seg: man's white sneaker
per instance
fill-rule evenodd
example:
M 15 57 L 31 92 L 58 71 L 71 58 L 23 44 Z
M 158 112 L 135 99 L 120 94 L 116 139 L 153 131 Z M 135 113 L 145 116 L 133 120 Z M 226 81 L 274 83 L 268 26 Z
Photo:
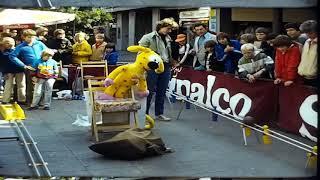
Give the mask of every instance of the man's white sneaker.
M 160 115 L 156 117 L 156 120 L 163 121 L 171 121 L 171 118 L 167 117 L 164 116 L 164 115 Z

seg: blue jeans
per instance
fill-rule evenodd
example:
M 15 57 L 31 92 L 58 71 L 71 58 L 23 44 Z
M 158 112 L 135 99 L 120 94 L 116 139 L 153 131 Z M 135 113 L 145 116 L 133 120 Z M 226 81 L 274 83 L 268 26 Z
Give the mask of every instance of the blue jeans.
M 168 86 L 169 81 L 171 76 L 171 73 L 169 64 L 165 63 L 165 69 L 163 73 L 159 74 L 157 74 L 153 71 L 148 71 L 147 74 L 147 84 L 149 92 L 149 94 L 147 98 L 147 103 L 146 114 L 149 114 L 149 111 L 153 95 L 154 94 L 156 94 L 155 105 L 155 114 L 156 116 L 161 115 L 164 113 L 164 101 L 166 94 L 166 90 Z

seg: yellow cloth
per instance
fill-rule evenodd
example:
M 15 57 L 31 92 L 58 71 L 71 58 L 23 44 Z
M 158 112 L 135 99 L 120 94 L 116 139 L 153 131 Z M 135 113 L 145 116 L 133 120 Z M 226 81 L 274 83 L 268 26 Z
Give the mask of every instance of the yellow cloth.
M 305 43 L 303 48 L 302 51 L 301 61 L 298 68 L 298 74 L 302 76 L 307 79 L 315 79 L 317 76 L 317 39 L 311 41 L 311 39 L 308 39 Z
M 80 43 L 76 43 L 72 46 L 73 52 L 73 63 L 78 64 L 80 64 L 82 62 L 87 62 L 92 53 L 91 47 L 89 43 L 85 40 L 84 40 Z

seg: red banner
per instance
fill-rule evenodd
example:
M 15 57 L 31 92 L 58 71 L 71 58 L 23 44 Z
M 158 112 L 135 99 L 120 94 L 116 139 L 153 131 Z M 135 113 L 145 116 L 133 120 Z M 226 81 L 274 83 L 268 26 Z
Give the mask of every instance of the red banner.
M 317 119 L 316 104 L 317 100 L 316 89 L 299 85 L 294 85 L 290 87 L 283 87 L 274 85 L 272 81 L 266 81 L 262 80 L 251 84 L 240 80 L 231 75 L 215 72 L 195 71 L 190 68 L 184 68 L 176 74 L 177 76 L 171 79 L 169 86 L 170 90 L 183 95 L 187 96 L 191 99 L 210 107 L 215 107 L 218 111 L 241 118 L 245 116 L 253 116 L 261 123 L 266 123 L 272 125 L 276 125 L 282 130 L 302 135 L 316 141 Z

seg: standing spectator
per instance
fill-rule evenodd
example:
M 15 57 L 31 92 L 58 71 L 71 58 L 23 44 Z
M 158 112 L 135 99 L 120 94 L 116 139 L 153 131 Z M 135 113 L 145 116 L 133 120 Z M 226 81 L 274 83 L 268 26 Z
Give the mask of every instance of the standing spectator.
M 2 100 L 2 104 L 6 104 L 10 102 L 11 94 L 12 91 L 14 86 L 14 79 L 17 86 L 17 90 L 18 102 L 21 103 L 25 103 L 26 99 L 26 91 L 25 78 L 24 69 L 20 67 L 19 67 L 10 61 L 9 56 L 9 54 L 14 51 L 13 50 L 15 43 L 14 39 L 10 37 L 4 37 L 2 41 L 2 45 L 3 47 L 0 55 L 2 72 L 3 72 L 5 81 L 5 85 L 4 92 Z
M 48 32 L 48 28 L 44 27 L 39 27 L 36 31 L 37 36 L 38 38 L 36 39 L 44 43 L 45 44 L 47 44 L 48 38 L 47 40 Z
M 46 49 L 47 49 L 46 45 L 44 44 L 40 41 L 36 40 L 36 32 L 30 29 L 27 29 L 23 31 L 23 37 L 24 41 L 16 47 L 14 51 L 9 55 L 10 60 L 15 64 L 21 68 L 27 69 L 26 70 L 26 85 L 27 91 L 26 89 L 27 102 L 31 102 L 32 98 L 32 93 L 33 87 L 32 78 L 30 70 L 33 71 L 34 69 L 38 63 L 41 57 L 41 53 Z
M 191 52 L 194 56 L 193 65 L 193 67 L 197 67 L 197 64 L 200 64 L 201 67 L 205 66 L 204 62 L 205 60 L 205 50 L 204 45 L 206 41 L 211 40 L 217 41 L 217 40 L 216 36 L 208 32 L 207 25 L 202 23 L 197 23 L 194 25 L 194 29 L 197 35 L 195 39 L 193 48 Z
M 54 50 L 55 52 L 54 56 L 52 57 L 57 61 L 62 61 L 63 66 L 64 65 L 67 65 L 72 64 L 72 45 L 70 41 L 65 37 L 65 31 L 62 29 L 56 29 L 54 32 L 54 38 L 48 42 L 48 47 Z
M 205 70 L 209 72 L 213 71 L 224 72 L 224 62 L 222 61 L 218 61 L 216 55 L 215 49 L 216 45 L 216 42 L 214 40 L 210 40 L 205 43 L 206 54 L 205 55 Z
M 119 58 L 119 55 L 115 48 L 115 44 L 113 43 L 107 43 L 105 47 L 105 52 L 104 57 L 103 59 L 107 61 L 108 65 L 116 65 Z
M 95 38 L 96 43 L 93 45 L 92 46 L 92 54 L 90 58 L 91 61 L 102 61 L 104 57 L 104 54 L 107 43 L 104 40 L 104 34 L 97 34 L 96 33 Z
M 190 54 L 189 55 L 190 49 L 190 45 L 186 40 L 186 35 L 184 34 L 179 34 L 176 39 L 175 42 L 178 43 L 179 48 L 178 49 L 178 55 L 177 60 L 178 62 L 174 65 L 176 66 L 185 65 L 192 66 L 192 62 L 193 60 Z
M 147 105 L 146 114 L 149 114 L 150 107 L 152 98 L 154 93 L 156 94 L 155 107 L 155 114 L 157 120 L 169 121 L 172 119 L 164 116 L 164 101 L 166 94 L 166 89 L 167 89 L 171 74 L 170 72 L 171 70 L 170 63 L 172 63 L 171 40 L 169 34 L 172 30 L 172 28 L 178 28 L 178 24 L 171 18 L 165 18 L 157 23 L 156 30 L 150 33 L 143 36 L 139 42 L 139 45 L 142 46 L 147 47 L 159 54 L 164 62 L 164 72 L 160 74 L 156 74 L 153 70 L 147 72 L 147 83 L 149 92 L 150 92 L 147 98 Z
M 11 32 L 11 36 L 14 40 L 18 35 L 18 31 L 15 29 L 11 30 L 10 34 Z
M 91 45 L 90 47 L 89 43 L 85 40 L 86 34 L 82 32 L 78 33 L 76 33 L 74 37 L 75 44 L 72 46 L 73 52 L 72 51 L 73 59 L 73 63 L 75 64 L 79 64 L 82 62 L 87 62 L 92 54 Z
M 238 69 L 239 74 L 239 78 L 244 79 L 251 83 L 255 82 L 256 79 L 261 78 L 272 78 L 271 73 L 274 62 L 270 57 L 259 51 L 257 51 L 254 45 L 250 43 L 248 43 L 241 46 L 241 51 L 243 55 L 243 57 L 239 60 L 238 65 L 239 71 Z
M 300 27 L 301 31 L 306 33 L 308 37 L 303 47 L 300 65 L 299 65 L 298 69 L 298 73 L 302 76 L 304 80 L 304 84 L 312 86 L 317 86 L 317 79 L 318 73 L 317 68 L 318 64 L 317 40 L 317 22 L 313 20 L 309 20 L 304 22 L 303 22 Z
M 238 61 L 241 57 L 242 55 L 240 49 L 241 46 L 239 41 L 230 39 L 228 34 L 222 32 L 217 35 L 217 37 L 218 43 L 215 48 L 216 54 L 218 61 L 224 62 L 224 72 L 234 74 L 237 69 Z
M 240 37 L 240 44 L 243 44 L 241 45 L 249 43 L 253 44 L 255 40 L 255 36 L 253 34 L 245 33 L 247 34 L 242 34 Z
M 299 23 L 286 23 L 284 27 L 288 36 L 295 42 L 301 44 L 303 46 L 305 42 L 308 38 L 306 34 L 301 33 L 300 29 L 298 28 L 300 27 Z
M 262 27 L 259 27 L 255 30 L 256 40 L 254 43 L 254 44 L 258 49 L 262 49 L 261 46 L 263 41 L 265 41 L 269 32 L 270 31 L 266 28 Z
M 276 38 L 273 42 L 273 46 L 277 48 L 276 50 L 275 65 L 275 73 L 276 79 L 273 84 L 277 84 L 284 83 L 284 86 L 289 86 L 294 83 L 298 81 L 298 66 L 300 62 L 301 56 L 299 48 L 299 45 L 291 40 L 288 36 L 284 35 L 280 35 L 276 37 Z
M 37 109 L 42 95 L 44 92 L 44 97 L 43 101 L 44 105 L 44 110 L 49 110 L 50 108 L 52 95 L 52 91 L 54 83 L 59 71 L 58 70 L 57 63 L 56 61 L 52 59 L 54 52 L 50 49 L 46 49 L 46 50 L 42 52 L 41 62 L 37 65 L 36 72 L 37 81 L 34 88 L 33 100 L 31 105 L 29 109 L 27 110 L 32 110 Z

